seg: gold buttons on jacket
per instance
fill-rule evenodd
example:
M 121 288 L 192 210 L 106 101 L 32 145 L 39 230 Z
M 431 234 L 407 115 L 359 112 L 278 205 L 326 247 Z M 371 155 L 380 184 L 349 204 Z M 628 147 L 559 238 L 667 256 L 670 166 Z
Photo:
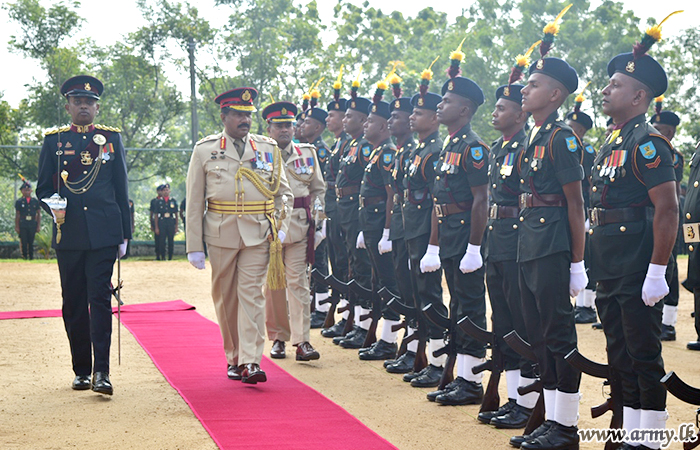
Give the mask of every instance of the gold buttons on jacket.
M 523 184 L 524 184 L 524 179 L 520 179 L 520 183 Z
M 592 235 L 594 231 L 593 229 L 589 229 L 588 232 L 589 235 Z
M 595 186 L 593 186 L 592 189 L 593 192 L 597 192 L 597 187 Z
M 624 225 L 619 227 L 620 231 L 624 233 L 625 231 L 626 233 L 626 228 Z
M 492 188 L 495 189 L 497 188 L 497 184 L 493 183 L 495 184 L 492 184 Z
M 694 247 L 693 245 L 689 245 L 689 251 L 692 251 L 690 252 L 694 251 Z
M 517 224 L 513 224 L 513 229 L 517 230 L 518 229 L 518 225 Z
M 545 218 L 541 217 L 543 218 L 540 218 L 540 223 L 545 223 Z
M 698 180 L 697 182 L 696 180 L 693 185 L 693 186 L 697 188 L 699 184 Z
M 85 210 L 88 210 L 88 207 L 86 206 L 85 205 L 83 209 Z
M 488 228 L 491 232 L 493 230 L 493 226 L 491 225 L 490 224 Z
M 686 217 L 687 219 L 691 219 L 691 215 L 690 213 L 686 213 Z
M 439 180 L 440 180 L 440 176 L 436 176 L 436 179 Z
M 421 209 L 421 205 L 417 205 L 417 209 Z
M 526 162 L 528 162 L 528 158 L 524 158 L 524 162 L 528 163 Z
M 464 225 L 466 223 L 464 222 L 466 221 L 462 220 L 459 222 Z
M 519 219 L 521 223 L 522 222 L 524 221 L 524 217 L 521 216 Z

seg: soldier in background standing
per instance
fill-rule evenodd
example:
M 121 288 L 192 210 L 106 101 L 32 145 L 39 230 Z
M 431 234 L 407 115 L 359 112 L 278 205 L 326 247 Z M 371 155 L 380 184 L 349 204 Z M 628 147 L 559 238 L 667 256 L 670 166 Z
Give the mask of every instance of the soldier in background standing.
M 150 227 L 153 234 L 156 257 L 156 260 L 164 259 L 164 249 L 160 246 L 161 242 L 159 238 L 155 228 L 158 204 L 162 198 L 162 190 L 165 185 L 158 185 L 156 189 L 157 195 L 155 198 L 151 199 L 149 208 L 150 222 Z
M 167 245 L 167 259 L 172 260 L 174 245 L 174 237 L 178 230 L 178 217 L 179 211 L 176 199 L 170 197 L 170 185 L 167 183 L 162 185 L 161 194 L 161 198 L 156 204 L 155 227 L 155 234 L 160 241 L 160 245 L 162 260 L 165 260 L 166 252 L 166 243 Z
M 31 184 L 23 178 L 23 182 L 19 189 L 23 196 L 15 202 L 15 230 L 19 236 L 20 240 L 20 245 L 23 259 L 33 260 L 34 235 L 40 231 L 41 221 L 40 202 L 35 198 L 31 197 L 32 189 Z

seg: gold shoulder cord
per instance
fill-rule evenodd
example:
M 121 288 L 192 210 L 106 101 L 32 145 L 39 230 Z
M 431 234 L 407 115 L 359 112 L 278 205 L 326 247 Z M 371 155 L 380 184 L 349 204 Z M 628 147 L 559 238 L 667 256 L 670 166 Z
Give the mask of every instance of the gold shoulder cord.
M 100 146 L 99 155 L 95 160 L 91 169 L 84 177 L 79 180 L 72 182 L 67 180 L 68 173 L 65 169 L 61 173 L 61 177 L 63 180 L 65 187 L 72 193 L 78 195 L 83 194 L 91 188 L 95 181 L 100 171 L 102 159 L 102 146 Z M 84 184 L 82 188 L 76 188 L 75 186 Z
M 246 177 L 267 199 L 273 199 L 278 192 L 281 180 L 282 160 L 279 147 L 275 146 L 274 150 L 275 167 L 272 177 L 268 180 L 260 176 L 252 170 L 246 167 L 240 167 L 236 175 L 236 202 L 240 201 L 241 207 L 244 208 L 244 192 L 242 182 L 242 177 Z M 279 290 L 286 288 L 285 271 L 282 256 L 282 246 L 278 234 L 278 230 L 275 218 L 274 213 L 270 212 L 265 214 L 271 225 L 272 239 L 270 243 L 270 255 L 267 279 L 268 287 L 273 290 Z M 266 187 L 266 183 L 270 188 Z

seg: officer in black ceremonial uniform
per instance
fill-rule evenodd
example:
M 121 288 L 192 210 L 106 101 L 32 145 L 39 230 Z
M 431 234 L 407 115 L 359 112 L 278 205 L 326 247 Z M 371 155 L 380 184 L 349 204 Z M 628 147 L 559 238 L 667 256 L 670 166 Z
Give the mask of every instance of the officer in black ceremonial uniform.
M 528 341 L 521 305 L 517 256 L 520 179 L 517 167 L 517 161 L 526 142 L 525 125 L 528 115 L 521 110 L 522 91 L 523 85 L 509 84 L 498 88 L 496 92 L 496 103 L 492 116 L 492 125 L 502 134 L 492 146 L 489 160 L 490 204 L 485 258 L 486 262 L 486 280 L 492 311 L 492 329 L 499 342 L 498 347 L 502 353 L 508 396 L 508 401 L 496 411 L 484 411 L 479 413 L 478 420 L 484 423 L 489 423 L 499 428 L 523 428 L 527 423 L 538 397 L 535 392 L 524 395 L 517 394 L 518 386 L 527 386 L 535 381 L 531 362 L 522 358 L 502 340 L 504 336 L 513 330 Z
M 664 303 L 662 318 L 662 330 L 660 338 L 663 341 L 676 341 L 675 325 L 677 320 L 679 295 L 679 281 L 677 259 L 679 248 L 683 244 L 682 231 L 683 217 L 681 213 L 679 221 L 679 230 L 666 273 L 669 280 L 669 294 L 663 299 Z M 655 99 L 656 114 L 652 116 L 650 122 L 657 131 L 671 142 L 675 135 L 677 127 L 680 123 L 680 118 L 674 112 L 662 109 L 664 98 L 663 94 Z M 684 160 L 682 153 L 673 147 L 673 166 L 676 179 L 677 197 L 680 205 L 681 182 L 683 178 Z
M 112 319 L 110 281 L 117 252 L 122 257 L 126 250 L 126 241 L 131 238 L 128 199 L 128 184 L 124 149 L 118 129 L 92 124 L 99 107 L 97 102 L 103 90 L 102 83 L 94 77 L 82 75 L 69 79 L 61 86 L 61 92 L 68 100 L 66 108 L 72 119 L 72 125 L 46 132 L 39 160 L 39 174 L 36 192 L 38 198 L 45 199 L 56 193 L 67 200 L 64 224 L 53 227 L 53 246 L 56 252 L 61 281 L 63 302 L 63 318 L 70 345 L 75 378 L 71 387 L 77 390 L 91 389 L 97 392 L 111 395 L 114 391 L 109 379 L 109 362 Z M 49 207 L 41 205 L 50 213 Z
M 326 168 L 330 154 L 328 146 L 322 138 L 322 134 L 326 127 L 326 120 L 328 113 L 324 110 L 316 106 L 318 91 L 314 90 L 312 94 L 312 108 L 306 112 L 306 117 L 302 124 L 300 134 L 305 141 L 314 145 L 316 149 L 316 153 L 319 169 L 323 173 Z M 330 305 L 319 305 L 319 302 L 328 298 L 328 285 L 316 283 L 311 279 L 311 291 L 314 296 L 315 307 L 311 313 L 311 328 L 322 328 Z M 324 274 L 329 274 L 328 241 L 324 239 L 316 246 L 313 267 Z M 321 203 L 313 203 L 312 208 L 312 215 L 317 209 Z M 318 227 L 323 226 L 319 216 Z
M 455 51 L 452 56 L 459 57 L 456 70 L 451 66 L 449 79 L 442 87 L 442 100 L 437 107 L 437 117 L 439 122 L 447 127 L 449 135 L 445 140 L 438 164 L 433 191 L 434 211 L 439 227 L 439 255 L 450 294 L 450 320 L 454 328 L 462 317 L 469 316 L 476 325 L 486 329 L 484 269 L 481 251 L 481 246 L 486 226 L 488 207 L 488 147 L 471 128 L 471 122 L 479 106 L 484 103 L 483 91 L 475 82 L 465 77 L 457 76 L 459 63 L 465 54 Z M 472 368 L 482 363 L 486 352 L 484 343 L 464 334 L 459 328 L 451 332 L 455 338 L 457 377 L 443 390 L 430 393 L 428 398 L 445 405 L 479 404 L 483 398 L 482 374 L 474 375 Z M 412 386 L 418 386 L 431 377 L 429 372 L 412 380 Z
M 329 131 L 335 135 L 335 141 L 329 153 L 323 174 L 326 182 L 325 201 L 325 213 L 329 220 L 325 221 L 329 256 L 333 275 L 341 281 L 346 282 L 348 275 L 348 253 L 342 231 L 338 214 L 336 190 L 336 181 L 341 159 L 344 155 L 352 138 L 343 130 L 343 120 L 346 109 L 346 100 L 340 97 L 340 80 L 334 86 L 334 100 L 327 105 L 326 125 Z M 342 319 L 331 327 L 321 331 L 322 336 L 331 338 L 341 336 L 349 316 L 349 310 L 342 312 Z M 317 310 L 328 311 L 329 305 L 317 305 Z M 342 299 L 337 307 L 347 307 L 347 299 Z
M 432 373 L 432 379 L 423 378 L 425 383 L 434 386 L 445 365 L 446 355 L 434 356 L 433 352 L 443 346 L 444 330 L 427 319 L 421 310 L 431 304 L 442 316 L 448 316 L 448 312 L 443 302 L 442 293 L 442 273 L 439 256 L 438 225 L 433 213 L 433 194 L 436 172 L 442 147 L 437 116 L 437 106 L 442 100 L 441 96 L 428 91 L 429 82 L 432 77 L 432 71 L 423 71 L 421 90 L 410 99 L 413 111 L 410 117 L 411 130 L 418 135 L 419 140 L 403 163 L 403 185 L 404 191 L 403 214 L 405 231 L 404 236 L 409 254 L 411 275 L 414 294 L 414 305 L 418 314 L 418 330 L 421 338 L 427 341 L 427 365 L 423 366 L 414 363 L 413 370 L 405 375 L 403 380 L 409 382 L 415 378 L 428 372 Z M 424 359 L 425 355 L 418 355 L 417 361 Z
M 150 221 L 150 225 L 152 233 L 153 233 L 155 250 L 156 256 L 156 260 L 164 259 L 164 248 L 161 248 L 161 241 L 158 236 L 155 232 L 155 227 L 157 212 L 158 205 L 162 198 L 162 190 L 164 186 L 163 184 L 157 186 L 156 190 L 157 194 L 156 198 L 151 199 L 149 209 Z
M 340 161 L 336 183 L 337 207 L 339 221 L 349 258 L 349 271 L 348 280 L 353 279 L 361 286 L 367 289 L 371 289 L 371 266 L 367 252 L 364 248 L 364 236 L 360 228 L 359 215 L 360 184 L 364 173 L 364 169 L 369 162 L 373 146 L 364 137 L 364 124 L 367 119 L 370 103 L 368 99 L 356 96 L 357 90 L 352 90 L 353 97 L 348 101 L 343 123 L 344 130 L 352 139 Z M 333 340 L 345 348 L 360 349 L 364 343 L 370 326 L 370 319 L 361 321 L 360 316 L 370 314 L 371 298 L 356 299 L 352 294 L 349 299 L 354 310 L 354 327 L 342 340 L 340 335 Z
M 518 255 L 522 309 L 529 338 L 540 368 L 547 421 L 531 434 L 524 436 L 521 448 L 530 449 L 572 448 L 578 445 L 579 439 L 577 431 L 580 373 L 563 359 L 577 344 L 573 307 L 569 296 L 576 296 L 587 284 L 584 262 L 584 215 L 582 189 L 582 146 L 573 131 L 557 118 L 557 110 L 578 86 L 577 72 L 566 61 L 556 58 L 541 58 L 530 66 L 527 85 L 521 90 L 523 111 L 531 113 L 536 124 L 526 138 L 526 147 L 518 162 L 520 174 L 520 205 Z
M 590 182 L 591 172 L 596 153 L 594 147 L 589 143 L 584 140 L 587 133 L 593 126 L 593 122 L 590 116 L 581 110 L 581 106 L 585 99 L 582 92 L 576 96 L 574 110 L 566 115 L 566 124 L 571 128 L 582 143 L 584 149 L 582 166 L 584 171 L 584 177 L 582 181 L 582 186 L 585 212 L 587 212 L 590 206 Z M 589 279 L 588 284 L 585 289 L 576 296 L 575 317 L 575 323 L 595 323 L 597 320 L 597 315 L 594 307 L 595 299 L 595 281 L 590 275 L 590 266 L 591 262 L 590 253 L 590 247 L 587 243 L 584 253 L 584 260 L 586 264 L 586 269 L 589 274 Z M 590 223 L 587 219 L 587 229 L 589 229 Z
M 646 113 L 653 97 L 661 95 L 667 88 L 667 76 L 660 64 L 645 52 L 648 47 L 614 56 L 607 66 L 610 82 L 603 90 L 603 112 L 613 118 L 615 127 L 597 154 L 592 175 L 591 218 L 590 238 L 593 276 L 597 281 L 596 304 L 606 338 L 609 367 L 618 372 L 622 383 L 623 429 L 664 429 L 666 420 L 666 390 L 659 380 L 665 375 L 660 338 L 663 298 L 669 291 L 665 274 L 677 232 L 678 208 L 672 146 L 668 140 L 646 122 Z M 639 448 L 660 448 L 660 441 L 645 440 Z
M 22 256 L 25 259 L 33 260 L 33 247 L 35 234 L 40 231 L 41 216 L 39 201 L 35 198 L 31 197 L 32 189 L 31 184 L 24 179 L 20 189 L 23 198 L 19 198 L 15 203 L 15 230 L 18 234 L 20 239 Z
M 390 239 L 393 205 L 392 172 L 397 150 L 392 140 L 388 124 L 390 117 L 390 107 L 388 103 L 380 100 L 386 87 L 384 82 L 379 82 L 372 104 L 368 110 L 368 117 L 364 127 L 364 138 L 374 147 L 366 166 L 360 189 L 360 225 L 364 239 L 362 246 L 366 248 L 372 267 L 372 289 L 376 294 L 382 286 L 394 293 L 398 293 L 392 258 L 393 243 Z M 365 351 L 360 351 L 359 358 L 363 360 L 383 360 L 395 358 L 397 351 L 397 332 L 390 329 L 399 323 L 400 316 L 382 301 L 380 305 L 374 303 L 373 308 L 379 307 L 384 321 L 381 338 Z M 373 313 L 378 316 L 379 310 Z
M 390 81 L 395 98 L 390 103 L 390 116 L 388 122 L 389 130 L 396 142 L 397 150 L 393 168 L 391 172 L 393 201 L 389 239 L 395 277 L 399 292 L 395 293 L 404 304 L 414 306 L 415 302 L 408 251 L 405 241 L 405 231 L 402 211 L 405 171 L 406 163 L 415 147 L 409 119 L 412 109 L 410 98 L 402 97 L 401 79 L 395 74 Z M 385 361 L 384 365 L 389 373 L 406 373 L 413 369 L 418 341 L 413 340 L 407 344 L 407 350 L 396 359 Z M 416 323 L 408 323 L 404 339 L 409 335 L 417 332 Z
M 172 260 L 174 245 L 174 237 L 178 230 L 178 219 L 179 209 L 176 200 L 170 196 L 170 185 L 167 183 L 162 185 L 161 198 L 156 204 L 155 229 L 156 239 L 160 240 L 161 258 L 165 261 L 167 246 L 167 259 Z
M 700 144 L 699 142 L 689 163 L 690 169 L 690 173 L 688 181 L 688 185 L 683 214 L 684 221 L 682 233 L 684 241 L 688 246 L 688 263 L 687 280 L 683 283 L 684 287 L 692 291 L 694 296 L 695 328 L 698 337 L 696 341 L 692 341 L 687 344 L 687 348 L 690 350 L 700 351 L 700 222 Z

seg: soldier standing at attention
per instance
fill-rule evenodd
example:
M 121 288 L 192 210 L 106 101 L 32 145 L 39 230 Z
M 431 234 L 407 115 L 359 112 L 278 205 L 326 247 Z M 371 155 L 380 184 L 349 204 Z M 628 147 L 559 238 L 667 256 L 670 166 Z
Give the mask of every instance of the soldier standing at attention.
M 584 201 L 584 206 L 586 214 L 590 206 L 590 182 L 591 172 L 596 153 L 592 145 L 584 140 L 586 134 L 593 126 L 593 122 L 590 116 L 580 109 L 582 104 L 585 100 L 583 93 L 588 85 L 576 96 L 574 110 L 566 115 L 566 124 L 571 128 L 582 143 L 584 149 L 582 166 L 584 171 L 584 178 L 582 182 L 582 189 Z M 596 322 L 597 316 L 594 306 L 595 302 L 595 281 L 590 275 L 588 284 L 585 289 L 576 296 L 575 317 L 575 322 L 587 324 Z M 586 271 L 590 274 L 590 266 L 591 262 L 590 253 L 590 247 L 586 238 L 586 247 L 584 251 L 584 260 L 586 264 Z M 586 232 L 590 227 L 589 219 L 586 215 Z
M 162 198 L 162 190 L 165 185 L 160 185 L 156 187 L 157 196 L 150 201 L 149 213 L 150 215 L 150 224 L 151 230 L 153 234 L 155 247 L 156 260 L 164 259 L 164 248 L 161 248 L 161 240 L 159 239 L 159 235 L 155 233 L 156 228 L 155 227 L 158 205 Z
M 437 120 L 448 128 L 449 137 L 445 139 L 437 169 L 433 191 L 434 214 L 438 224 L 439 242 L 439 255 L 450 294 L 450 322 L 454 328 L 461 318 L 468 316 L 479 327 L 486 328 L 485 286 L 484 281 L 485 270 L 481 253 L 481 245 L 486 227 L 488 211 L 488 147 L 471 128 L 471 122 L 478 109 L 484 102 L 483 90 L 473 81 L 460 75 L 459 65 L 465 56 L 460 47 L 450 55 L 451 63 L 448 73 L 450 78 L 442 87 L 442 100 L 437 106 Z M 430 393 L 428 399 L 446 405 L 479 404 L 483 398 L 482 374 L 475 375 L 471 369 L 482 363 L 486 352 L 485 345 L 458 329 L 451 332 L 455 338 L 457 377 L 443 389 Z M 412 387 L 437 386 L 439 381 L 435 376 L 443 371 L 429 364 L 427 372 L 411 380 Z
M 700 144 L 699 142 L 689 163 L 690 169 L 690 173 L 688 183 L 688 189 L 684 206 L 683 217 L 683 235 L 685 242 L 688 246 L 688 261 L 687 280 L 683 283 L 685 287 L 693 292 L 694 300 L 694 312 L 695 330 L 697 334 L 697 340 L 688 342 L 687 347 L 689 350 L 700 351 L 700 255 L 700 219 Z
M 32 189 L 31 184 L 23 178 L 23 182 L 19 189 L 23 196 L 15 202 L 15 230 L 18 234 L 20 239 L 22 255 L 24 259 L 33 260 L 33 247 L 35 234 L 40 231 L 41 216 L 39 201 L 35 198 L 31 197 Z
M 111 280 L 115 259 L 124 255 L 131 235 L 128 200 L 128 183 L 124 149 L 118 129 L 92 124 L 99 109 L 98 100 L 103 91 L 103 84 L 94 77 L 82 75 L 67 80 L 61 87 L 61 92 L 67 99 L 66 109 L 72 118 L 72 125 L 46 132 L 39 160 L 39 174 L 36 192 L 38 198 L 45 199 L 56 193 L 67 200 L 65 211 L 65 223 L 53 227 L 53 247 L 56 253 L 61 281 L 63 302 L 62 315 L 69 340 L 75 377 L 71 387 L 76 390 L 91 390 L 112 396 L 113 388 L 109 378 L 111 333 L 112 329 Z M 46 204 L 42 204 L 46 211 L 57 217 Z
M 486 280 L 492 311 L 492 329 L 499 342 L 498 347 L 502 353 L 508 396 L 508 401 L 497 410 L 480 412 L 477 420 L 502 428 L 521 428 L 525 426 L 537 401 L 538 393 L 518 394 L 517 388 L 536 382 L 531 362 L 522 358 L 504 342 L 503 336 L 514 330 L 527 341 L 527 332 L 522 313 L 517 254 L 520 179 L 516 164 L 526 142 L 524 127 L 529 115 L 521 110 L 521 84 L 512 84 L 519 79 L 522 72 L 518 69 L 506 85 L 499 87 L 496 92 L 496 104 L 492 116 L 492 125 L 502 135 L 491 147 L 489 175 L 491 204 L 489 214 L 486 254 Z M 527 55 L 521 67 L 527 67 Z
M 324 110 L 317 107 L 318 95 L 318 90 L 313 89 L 310 109 L 306 112 L 306 117 L 301 128 L 301 135 L 304 141 L 312 144 L 315 148 L 315 152 L 319 166 L 314 169 L 315 174 L 323 175 L 327 165 L 330 152 L 328 146 L 323 140 L 321 136 L 326 127 L 326 120 L 328 113 Z M 316 283 L 312 281 L 312 290 L 314 306 L 311 316 L 311 328 L 322 328 L 329 306 L 328 304 L 319 305 L 319 301 L 328 299 L 328 285 Z M 328 243 L 324 238 L 320 243 L 316 241 L 316 247 L 313 268 L 317 269 L 322 273 L 327 275 L 329 271 L 328 258 Z M 320 218 L 319 214 L 324 212 L 316 208 L 323 203 L 314 204 L 316 199 L 312 198 L 311 212 L 313 219 Z M 316 227 L 323 227 L 322 223 L 317 223 Z M 321 203 L 324 198 L 320 198 Z
M 292 125 L 297 109 L 294 104 L 287 102 L 277 102 L 269 105 L 262 111 L 262 118 L 268 122 L 268 135 L 275 140 L 280 148 L 288 181 L 295 197 L 289 225 L 289 229 L 282 248 L 282 257 L 284 262 L 287 285 L 286 289 L 266 289 L 266 325 L 269 339 L 273 341 L 271 352 L 271 358 L 282 358 L 286 357 L 285 342 L 290 340 L 296 348 L 296 361 L 306 361 L 319 359 L 320 355 L 310 344 L 310 297 L 307 265 L 313 263 L 315 227 L 311 210 L 317 199 L 323 207 L 324 184 L 313 144 L 292 144 L 293 129 Z
M 221 107 L 222 132 L 202 139 L 195 145 L 187 174 L 187 252 L 190 263 L 198 269 L 205 269 L 203 238 L 206 243 L 212 268 L 212 296 L 223 340 L 228 367 L 228 378 L 252 384 L 268 380 L 260 365 L 264 347 L 265 301 L 263 290 L 266 272 L 268 285 L 272 289 L 284 288 L 284 268 L 282 260 L 282 247 L 289 225 L 290 215 L 284 214 L 283 195 L 289 203 L 294 200 L 286 176 L 280 151 L 273 139 L 249 133 L 252 113 L 256 111 L 253 102 L 257 95 L 256 89 L 244 87 L 231 90 L 219 95 L 215 100 Z
M 676 341 L 675 325 L 677 321 L 679 294 L 679 283 L 677 259 L 679 248 L 682 243 L 682 228 L 683 216 L 679 215 L 679 230 L 666 273 L 669 280 L 669 294 L 663 299 L 664 305 L 662 319 L 662 331 L 660 337 L 661 341 Z M 664 95 L 655 98 L 655 113 L 649 123 L 671 143 L 675 135 L 677 127 L 680 123 L 680 118 L 673 111 L 662 110 Z M 673 165 L 676 179 L 677 195 L 680 208 L 681 183 L 683 178 L 684 158 L 681 152 L 672 146 L 673 154 Z
M 523 111 L 531 113 L 536 124 L 527 136 L 525 148 L 519 160 L 520 182 L 520 205 L 518 255 L 522 309 L 529 338 L 540 368 L 546 416 L 546 421 L 529 435 L 512 439 L 511 444 L 522 438 L 522 449 L 561 449 L 578 447 L 579 438 L 577 424 L 578 419 L 580 372 L 563 359 L 577 345 L 574 312 L 570 297 L 575 297 L 587 284 L 584 261 L 585 227 L 582 187 L 582 147 L 573 130 L 558 120 L 557 112 L 567 98 L 578 86 L 578 74 L 566 61 L 556 58 L 545 58 L 558 27 L 556 21 L 544 27 L 545 36 L 540 46 L 540 58 L 530 66 L 527 85 L 521 90 Z
M 334 100 L 327 105 L 328 116 L 326 120 L 327 129 L 335 135 L 335 141 L 331 150 L 324 172 L 324 178 L 326 182 L 325 201 L 325 213 L 329 220 L 325 221 L 330 261 L 333 275 L 342 282 L 346 282 L 348 278 L 348 253 L 340 224 L 338 212 L 336 190 L 336 181 L 341 159 L 345 154 L 351 140 L 349 135 L 343 130 L 343 120 L 346 109 L 346 100 L 340 97 L 342 70 L 333 86 L 334 90 Z M 350 313 L 348 309 L 342 312 L 342 319 L 329 328 L 322 330 L 321 336 L 331 338 L 341 336 Z M 328 311 L 331 306 L 318 304 L 317 311 Z M 347 307 L 347 299 L 341 299 L 338 307 Z
M 596 304 L 606 338 L 609 368 L 618 372 L 622 382 L 623 429 L 663 430 L 667 419 L 666 404 L 667 391 L 659 381 L 665 374 L 660 340 L 663 305 L 662 299 L 669 291 L 665 276 L 677 232 L 678 208 L 672 146 L 668 140 L 647 123 L 646 114 L 652 100 L 666 91 L 668 84 L 666 73 L 660 64 L 645 52 L 661 37 L 660 25 L 653 25 L 646 33 L 640 44 L 635 45 L 634 52 L 618 54 L 607 65 L 610 83 L 602 90 L 603 112 L 614 120 L 614 129 L 598 152 L 592 176 L 591 247 L 593 276 L 597 281 Z M 659 440 L 639 442 L 626 441 L 625 448 L 661 448 Z
M 167 183 L 162 185 L 161 194 L 161 199 L 156 203 L 155 228 L 156 237 L 160 240 L 160 246 L 162 258 L 165 261 L 166 249 L 167 242 L 167 259 L 172 260 L 174 245 L 174 237 L 178 230 L 178 206 L 176 200 L 170 197 L 170 185 Z

